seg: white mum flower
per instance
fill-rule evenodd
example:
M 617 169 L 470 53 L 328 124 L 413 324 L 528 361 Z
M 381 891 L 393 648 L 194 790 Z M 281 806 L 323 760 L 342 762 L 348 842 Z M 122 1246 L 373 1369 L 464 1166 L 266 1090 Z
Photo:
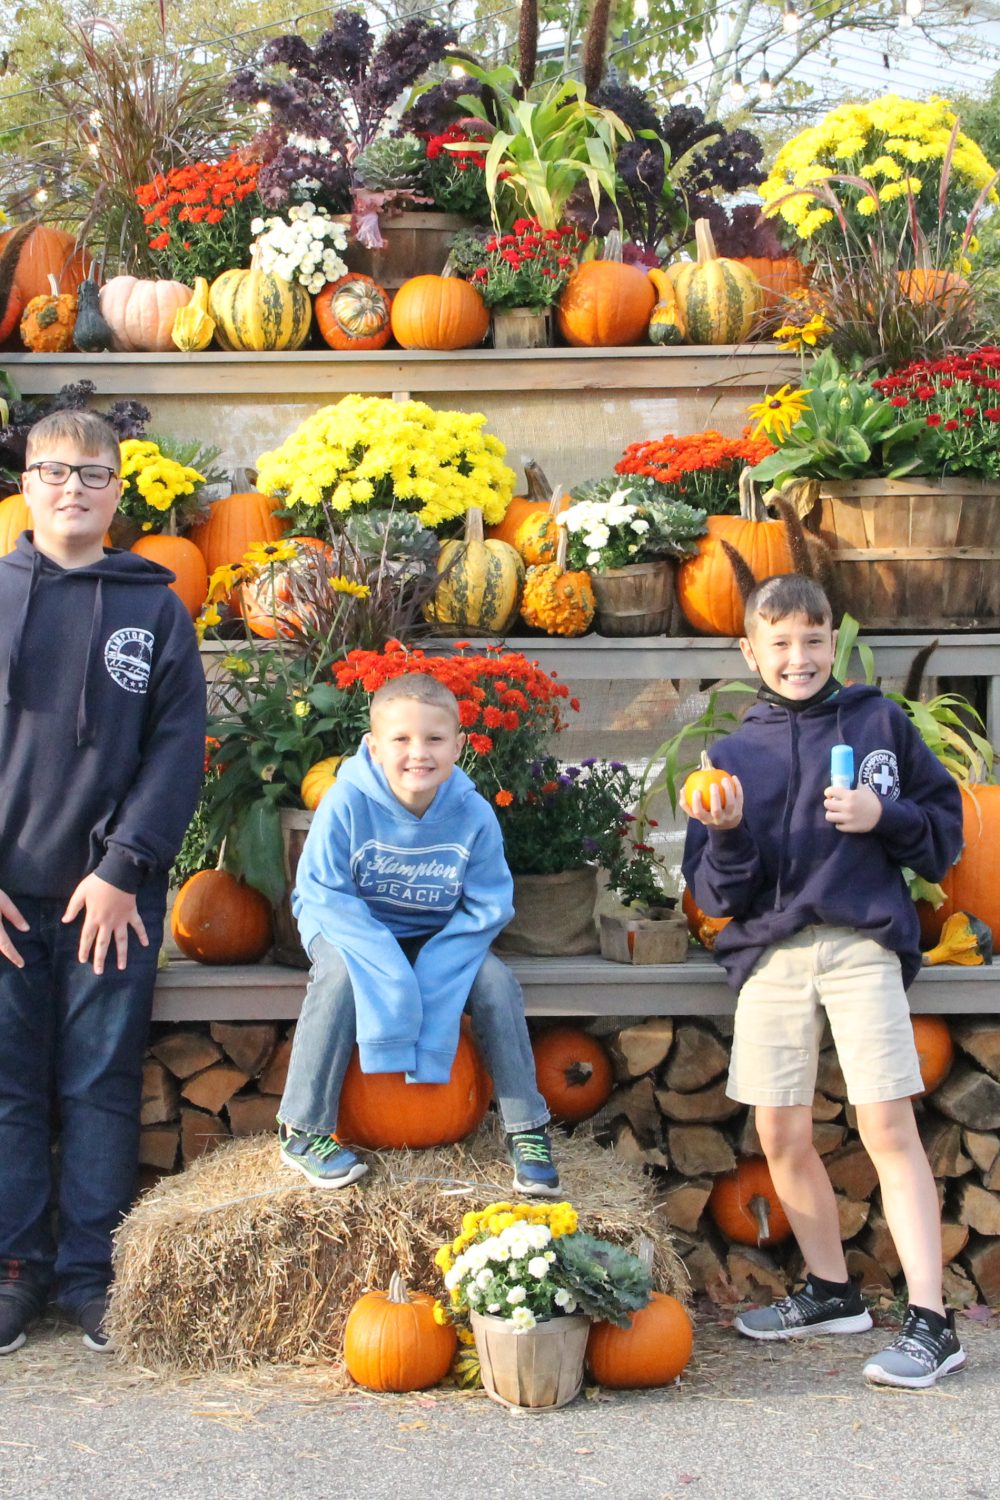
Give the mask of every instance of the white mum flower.
M 555 1304 L 561 1308 L 569 1314 L 575 1310 L 577 1304 L 570 1292 L 564 1288 L 560 1288 L 555 1295 Z
M 527 1236 L 532 1247 L 537 1250 L 543 1249 L 552 1239 L 551 1229 L 543 1224 L 530 1225 L 527 1231 Z
M 529 1274 L 539 1280 L 543 1279 L 548 1275 L 549 1263 L 544 1256 L 536 1256 L 529 1260 L 527 1270 Z
M 475 1278 L 476 1285 L 482 1290 L 486 1290 L 495 1278 L 493 1272 L 488 1268 L 483 1268 L 476 1273 Z
M 527 1293 L 525 1286 L 518 1284 L 511 1287 L 506 1296 L 506 1301 L 514 1307 L 526 1301 Z
M 510 1320 L 515 1332 L 522 1332 L 527 1331 L 535 1327 L 537 1321 L 534 1313 L 526 1307 L 517 1307 L 512 1315 Z
M 259 217 L 255 217 L 251 222 L 251 233 L 256 236 L 262 233 L 265 229 L 265 221 Z

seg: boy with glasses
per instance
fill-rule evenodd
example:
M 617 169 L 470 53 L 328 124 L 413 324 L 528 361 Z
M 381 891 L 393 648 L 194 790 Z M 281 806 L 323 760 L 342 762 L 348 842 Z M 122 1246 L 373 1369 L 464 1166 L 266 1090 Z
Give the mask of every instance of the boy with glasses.
M 169 586 L 170 571 L 128 552 L 105 550 L 102 541 L 120 499 L 118 438 L 108 423 L 91 412 L 58 412 L 36 424 L 29 434 L 23 491 L 34 525 L 0 562 L 0 1353 L 16 1350 L 51 1291 L 94 1350 L 107 1348 L 104 1318 L 111 1275 L 111 1234 L 131 1204 L 137 1156 L 141 1075 L 165 905 L 167 877 L 197 800 L 204 750 L 205 686 L 191 620 Z M 60 1181 L 53 1191 L 50 1119 L 54 1103 L 60 1130 Z M 50 1220 L 52 1199 L 58 1204 L 58 1244 L 54 1243 Z

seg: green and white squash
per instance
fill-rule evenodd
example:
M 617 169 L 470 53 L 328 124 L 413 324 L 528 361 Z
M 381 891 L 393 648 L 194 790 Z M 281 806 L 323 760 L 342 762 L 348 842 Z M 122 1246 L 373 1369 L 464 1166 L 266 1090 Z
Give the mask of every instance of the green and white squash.
M 207 311 L 215 323 L 215 338 L 224 350 L 247 351 L 297 350 L 303 344 L 308 334 L 312 318 L 312 300 L 304 287 L 253 266 L 249 269 L 233 269 L 223 272 L 210 286 Z
M 484 538 L 483 513 L 477 507 L 466 511 L 464 538 L 446 541 L 441 548 L 438 560 L 439 581 L 433 597 L 425 609 L 425 618 L 446 630 L 463 634 L 491 636 L 504 634 L 517 616 L 525 575 L 524 564 L 516 549 L 506 542 Z
M 697 261 L 671 265 L 669 276 L 688 344 L 719 345 L 740 343 L 748 337 L 764 305 L 764 292 L 756 276 L 738 261 L 718 256 L 709 224 L 706 220 L 695 220 Z

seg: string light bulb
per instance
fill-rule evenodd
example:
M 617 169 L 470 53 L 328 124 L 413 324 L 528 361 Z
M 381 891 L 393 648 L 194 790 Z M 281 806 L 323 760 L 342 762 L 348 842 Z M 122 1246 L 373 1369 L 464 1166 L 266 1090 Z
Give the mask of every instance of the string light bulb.
M 467 77 L 465 70 L 461 65 L 456 63 L 451 66 L 450 70 L 450 76 L 454 79 L 461 79 Z
M 49 201 L 49 192 L 44 186 L 40 186 L 33 195 L 33 202 L 38 206 L 43 206 Z
M 758 83 L 757 91 L 759 99 L 764 100 L 770 100 L 774 94 L 774 85 L 767 70 L 766 61 L 766 52 L 762 57 L 762 71 Z
M 782 29 L 786 35 L 794 35 L 800 30 L 802 22 L 801 17 L 794 4 L 794 0 L 785 0 L 782 18 Z
M 746 89 L 742 80 L 740 67 L 736 67 L 729 88 L 730 97 L 733 103 L 739 104 L 746 98 Z
M 910 18 L 915 19 L 923 13 L 924 8 L 924 0 L 904 0 L 904 14 Z

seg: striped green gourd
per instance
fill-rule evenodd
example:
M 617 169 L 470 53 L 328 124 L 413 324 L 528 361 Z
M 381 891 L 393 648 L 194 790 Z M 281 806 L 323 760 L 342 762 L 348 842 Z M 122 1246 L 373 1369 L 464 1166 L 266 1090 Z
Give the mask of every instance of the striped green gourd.
M 756 276 L 738 261 L 718 256 L 708 221 L 699 219 L 695 222 L 697 261 L 671 266 L 670 278 L 689 344 L 719 345 L 740 343 L 748 337 L 763 306 L 763 291 Z
M 517 615 L 524 578 L 524 565 L 515 548 L 502 540 L 484 540 L 483 513 L 478 507 L 466 511 L 464 538 L 446 541 L 441 548 L 438 561 L 439 581 L 433 597 L 425 610 L 425 617 L 436 624 L 461 633 L 491 636 L 504 634 Z
M 209 294 L 209 315 L 215 320 L 215 339 L 224 349 L 244 351 L 296 350 L 305 342 L 312 319 L 312 304 L 308 292 L 298 283 L 289 283 L 279 276 L 253 268 L 226 270 L 212 283 Z

